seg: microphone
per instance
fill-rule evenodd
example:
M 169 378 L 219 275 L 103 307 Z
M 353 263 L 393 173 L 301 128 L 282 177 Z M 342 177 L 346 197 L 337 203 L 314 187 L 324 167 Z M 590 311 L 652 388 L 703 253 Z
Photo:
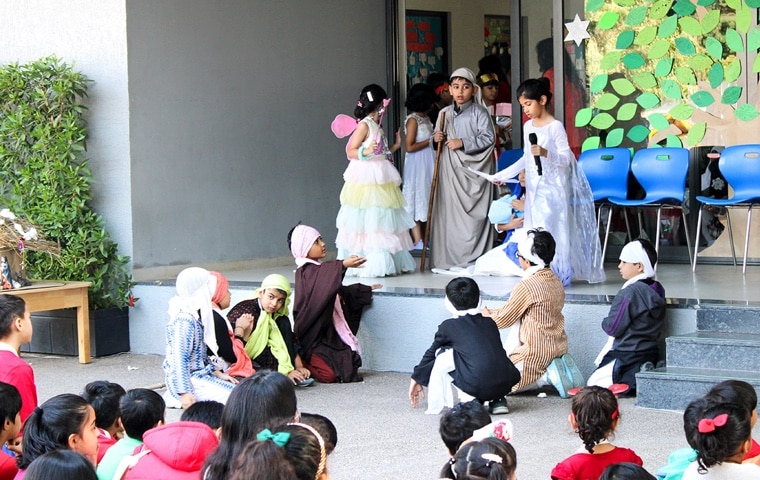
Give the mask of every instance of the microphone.
M 542 165 L 540 160 L 540 156 L 536 155 L 534 158 L 539 176 L 543 175 L 542 174 Z M 533 145 L 537 145 L 538 141 L 537 139 L 537 135 L 534 133 L 530 133 L 529 136 L 529 140 L 532 146 Z

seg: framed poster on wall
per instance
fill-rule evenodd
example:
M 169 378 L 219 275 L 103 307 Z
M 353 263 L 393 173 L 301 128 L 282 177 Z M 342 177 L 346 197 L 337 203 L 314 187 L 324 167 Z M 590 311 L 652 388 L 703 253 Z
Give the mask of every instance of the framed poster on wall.
M 497 55 L 506 71 L 509 69 L 510 61 L 510 39 L 511 29 L 509 16 L 484 15 L 484 56 L 491 55 Z
M 425 11 L 407 10 L 405 20 L 406 55 L 407 67 L 407 90 L 413 85 L 425 81 L 430 73 L 436 72 L 448 74 L 448 57 L 449 53 L 447 31 L 448 33 L 448 18 L 446 13 Z

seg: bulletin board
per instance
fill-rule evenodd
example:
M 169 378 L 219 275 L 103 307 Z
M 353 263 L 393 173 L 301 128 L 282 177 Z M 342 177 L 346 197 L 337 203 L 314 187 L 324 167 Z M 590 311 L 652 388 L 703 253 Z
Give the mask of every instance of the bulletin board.
M 419 11 L 407 10 L 405 21 L 406 55 L 407 65 L 407 89 L 415 84 L 424 82 L 431 72 L 448 73 L 448 56 L 449 52 L 447 35 L 448 29 L 447 23 L 448 19 L 447 14 L 443 12 Z

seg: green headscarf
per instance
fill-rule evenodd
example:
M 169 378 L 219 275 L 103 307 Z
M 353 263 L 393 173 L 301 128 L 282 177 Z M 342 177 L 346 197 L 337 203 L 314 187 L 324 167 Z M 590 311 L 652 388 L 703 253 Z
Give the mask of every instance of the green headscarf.
M 264 279 L 260 288 L 255 291 L 255 299 L 259 299 L 260 293 L 268 289 L 277 289 L 286 293 L 286 298 L 282 307 L 272 315 L 262 307 L 254 329 L 245 345 L 245 350 L 251 359 L 257 358 L 268 345 L 272 353 L 278 362 L 278 371 L 286 375 L 294 369 L 287 346 L 278 327 L 275 322 L 275 318 L 288 315 L 289 309 L 291 290 L 290 284 L 284 276 L 277 274 L 271 274 Z

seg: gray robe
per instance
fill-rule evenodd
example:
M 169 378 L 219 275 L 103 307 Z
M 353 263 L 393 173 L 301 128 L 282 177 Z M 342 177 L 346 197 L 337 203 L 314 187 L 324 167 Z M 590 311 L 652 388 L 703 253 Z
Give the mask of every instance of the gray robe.
M 492 247 L 494 230 L 490 225 L 487 214 L 493 195 L 492 183 L 468 171 L 467 166 L 490 175 L 494 172 L 493 152 L 495 136 L 492 122 L 486 108 L 471 101 L 456 112 L 453 104 L 444 108 L 439 115 L 435 129 L 444 131 L 449 139 L 463 139 L 463 149 L 452 151 L 443 144 L 440 156 L 437 185 L 431 221 L 431 267 L 446 269 L 472 263 Z M 441 127 L 441 118 L 445 111 L 445 125 Z

